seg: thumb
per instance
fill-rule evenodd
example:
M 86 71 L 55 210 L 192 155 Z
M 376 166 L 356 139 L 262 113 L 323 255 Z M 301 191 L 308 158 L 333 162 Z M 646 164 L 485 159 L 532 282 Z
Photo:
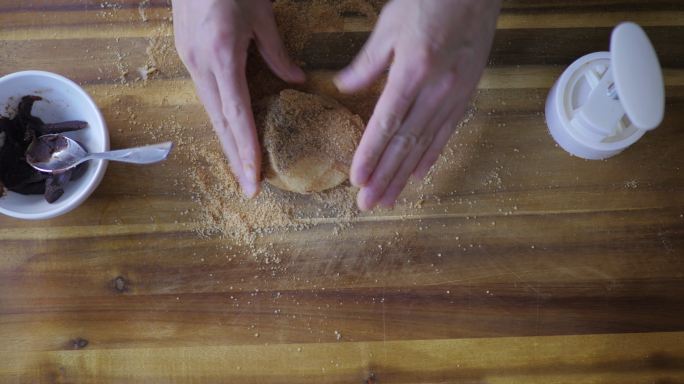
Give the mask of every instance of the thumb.
M 355 92 L 367 87 L 381 75 L 388 68 L 392 54 L 392 48 L 390 36 L 383 32 L 382 18 L 379 24 L 373 32 L 360 52 L 350 65 L 337 74 L 334 80 L 335 84 L 340 91 L 347 93 Z
M 306 77 L 302 69 L 293 62 L 287 53 L 286 49 L 278 32 L 272 9 L 269 5 L 256 15 L 254 34 L 257 46 L 263 58 L 274 73 L 283 80 L 290 82 L 304 82 Z

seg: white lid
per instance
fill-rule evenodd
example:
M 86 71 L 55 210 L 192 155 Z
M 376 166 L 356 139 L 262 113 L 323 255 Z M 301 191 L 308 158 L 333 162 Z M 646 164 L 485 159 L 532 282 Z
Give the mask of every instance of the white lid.
M 614 29 L 611 39 L 611 51 L 591 53 L 578 59 L 565 70 L 552 89 L 547 100 L 546 119 L 551 133 L 559 145 L 572 154 L 589 159 L 602 159 L 613 156 L 636 142 L 645 132 L 658 126 L 664 117 L 665 98 L 662 74 L 655 51 L 643 30 L 635 23 L 623 23 Z
M 661 68 L 654 48 L 644 31 L 636 23 L 626 22 L 617 26 L 612 33 L 610 47 L 612 73 L 620 102 L 631 122 L 638 128 L 644 130 L 651 130 L 658 126 L 662 120 L 664 115 L 665 96 L 664 85 Z

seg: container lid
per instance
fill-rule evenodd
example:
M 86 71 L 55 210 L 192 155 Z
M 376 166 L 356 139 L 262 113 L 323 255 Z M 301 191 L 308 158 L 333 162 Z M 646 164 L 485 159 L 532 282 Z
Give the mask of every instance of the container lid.
M 611 62 L 611 70 L 620 103 L 629 119 L 636 128 L 643 130 L 650 130 L 656 128 L 662 120 L 664 115 L 665 96 L 664 85 L 661 68 L 654 48 L 644 31 L 637 24 L 630 22 L 620 23 L 613 31 L 610 44 Z

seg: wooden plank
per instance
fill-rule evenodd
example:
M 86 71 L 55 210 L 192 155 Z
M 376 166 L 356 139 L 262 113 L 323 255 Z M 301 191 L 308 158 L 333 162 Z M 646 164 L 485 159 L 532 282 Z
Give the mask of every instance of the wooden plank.
M 578 58 L 589 53 L 608 50 L 609 39 L 612 27 L 576 28 L 537 28 L 532 32 L 527 29 L 501 29 L 496 33 L 490 58 L 490 65 L 498 66 L 523 65 L 568 65 Z M 366 32 L 342 32 L 336 33 L 314 34 L 307 44 L 302 55 L 307 65 L 317 69 L 338 69 L 350 62 L 368 37 Z M 661 65 L 665 67 L 681 68 L 684 64 L 684 49 L 678 42 L 684 39 L 684 27 L 646 27 L 645 29 L 660 56 Z
M 684 379 L 684 334 L 666 333 L 477 339 L 396 342 L 388 341 L 355 343 L 351 342 L 304 344 L 205 346 L 174 348 L 113 349 L 109 350 L 89 349 L 40 353 L 0 353 L 0 376 L 6 381 L 38 381 L 90 383 L 143 381 L 147 383 L 228 381 L 275 383 L 318 383 L 322 381 L 332 383 L 366 382 L 372 375 L 372 382 L 415 383 L 502 383 L 523 382 L 538 383 L 651 382 L 677 382 Z

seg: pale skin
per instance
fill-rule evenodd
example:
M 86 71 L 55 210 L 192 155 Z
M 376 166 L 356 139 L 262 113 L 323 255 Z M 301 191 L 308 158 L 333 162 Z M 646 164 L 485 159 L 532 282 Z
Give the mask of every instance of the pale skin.
M 355 153 L 350 172 L 350 183 L 360 188 L 356 202 L 361 210 L 371 210 L 377 206 L 392 207 L 411 177 L 419 180 L 424 178 L 439 156 L 465 111 L 486 64 L 500 7 L 500 0 L 391 0 L 383 9 L 373 33 L 355 60 L 335 77 L 335 84 L 341 92 L 352 93 L 369 86 L 389 69 L 386 84 Z M 305 74 L 288 56 L 276 27 L 270 0 L 173 0 L 174 24 L 177 48 L 195 83 L 198 95 L 205 107 L 234 173 L 247 197 L 254 197 L 259 191 L 261 153 L 251 108 L 245 72 L 248 45 L 254 41 L 260 53 L 273 72 L 285 81 L 296 83 L 305 81 Z

